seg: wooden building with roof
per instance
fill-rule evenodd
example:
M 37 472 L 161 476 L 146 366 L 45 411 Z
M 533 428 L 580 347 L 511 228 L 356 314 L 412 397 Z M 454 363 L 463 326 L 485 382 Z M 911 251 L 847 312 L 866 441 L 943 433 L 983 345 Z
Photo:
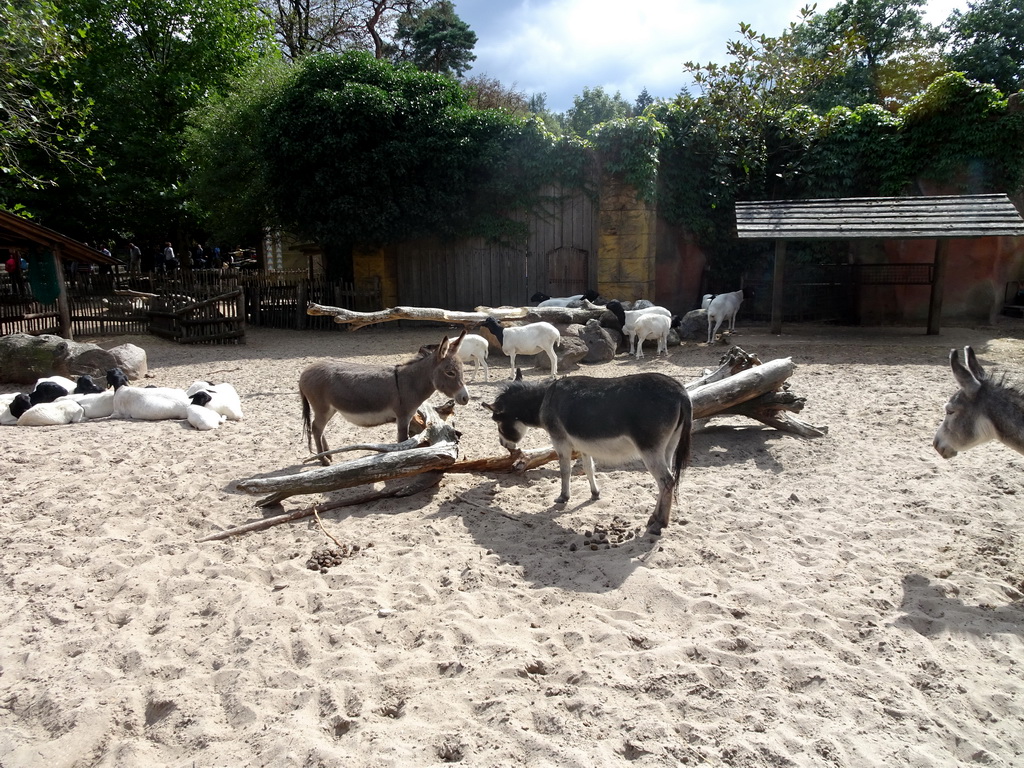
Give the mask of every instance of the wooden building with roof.
M 950 256 L 950 243 L 956 239 L 1007 236 L 1024 236 L 1024 220 L 1006 194 L 982 194 L 891 198 L 878 197 L 775 201 L 737 202 L 736 207 L 737 235 L 742 239 L 766 239 L 775 241 L 775 251 L 771 319 L 771 332 L 780 334 L 786 293 L 784 280 L 787 240 L 911 240 L 934 239 L 936 244 L 932 264 L 920 264 L 918 282 L 931 286 L 928 308 L 927 333 L 938 335 Z
M 84 244 L 23 217 L 0 210 L 0 250 L 26 255 L 30 264 L 30 279 L 34 292 L 49 292 L 56 301 L 58 309 L 58 325 L 61 337 L 72 339 L 71 315 L 64 272 L 64 263 L 112 266 L 118 264 L 118 260 Z

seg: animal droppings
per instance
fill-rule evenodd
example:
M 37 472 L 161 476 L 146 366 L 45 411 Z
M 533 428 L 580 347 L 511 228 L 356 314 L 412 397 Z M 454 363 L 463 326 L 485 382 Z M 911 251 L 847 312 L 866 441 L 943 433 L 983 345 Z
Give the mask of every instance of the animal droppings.
M 360 551 L 360 545 L 356 544 L 345 544 L 341 548 L 331 549 L 322 549 L 314 550 L 310 558 L 306 563 L 306 567 L 310 570 L 319 571 L 325 574 L 329 568 L 342 564 L 345 559 L 353 556 Z
M 582 546 L 584 550 L 588 549 L 592 551 L 603 549 L 615 548 L 628 541 L 638 538 L 641 534 L 641 529 L 637 527 L 631 527 L 627 521 L 616 515 L 608 527 L 596 526 L 592 529 L 584 530 Z M 580 550 L 580 545 L 576 542 L 572 542 L 569 546 L 569 550 L 574 552 Z

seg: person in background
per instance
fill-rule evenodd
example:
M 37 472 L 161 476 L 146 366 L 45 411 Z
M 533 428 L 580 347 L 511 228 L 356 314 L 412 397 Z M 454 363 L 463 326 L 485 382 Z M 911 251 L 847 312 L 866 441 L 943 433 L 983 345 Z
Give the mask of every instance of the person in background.
M 141 269 L 142 254 L 141 249 L 132 242 L 128 242 L 129 272 L 134 275 L 140 273 Z
M 109 264 L 104 264 L 100 266 L 99 273 L 101 274 L 108 275 L 113 274 L 113 267 Z M 101 247 L 101 251 L 104 255 L 108 257 L 112 257 L 111 252 L 105 243 Z
M 168 240 L 165 244 L 163 251 L 163 271 L 168 274 L 174 273 L 178 266 L 178 262 L 171 244 Z
M 26 294 L 25 281 L 25 271 L 27 268 L 27 261 L 23 258 L 19 252 L 13 250 L 9 252 L 9 257 L 5 263 L 5 269 L 11 281 L 13 291 L 15 295 L 22 297 Z

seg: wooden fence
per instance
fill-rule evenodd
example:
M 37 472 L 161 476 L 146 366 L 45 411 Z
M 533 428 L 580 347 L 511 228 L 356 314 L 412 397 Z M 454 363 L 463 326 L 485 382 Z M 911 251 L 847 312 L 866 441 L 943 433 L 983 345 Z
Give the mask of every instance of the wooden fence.
M 339 330 L 344 329 L 329 317 L 313 317 L 305 314 L 308 301 L 362 311 L 382 309 L 380 281 L 357 285 L 308 279 L 304 272 L 268 274 L 206 270 L 169 276 L 78 273 L 68 277 L 67 287 L 73 335 L 79 337 L 151 333 L 185 343 L 244 343 L 245 325 L 269 328 Z M 43 304 L 33 299 L 30 286 L 13 286 L 5 272 L 0 274 L 0 335 L 58 333 L 57 304 Z

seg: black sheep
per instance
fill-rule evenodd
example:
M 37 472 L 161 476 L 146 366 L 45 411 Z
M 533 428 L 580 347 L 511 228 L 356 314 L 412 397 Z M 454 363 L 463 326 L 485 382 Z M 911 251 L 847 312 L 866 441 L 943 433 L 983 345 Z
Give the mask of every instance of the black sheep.
M 50 381 L 43 381 L 38 383 L 28 397 L 32 406 L 42 403 L 49 403 L 69 394 L 69 392 L 65 387 Z

